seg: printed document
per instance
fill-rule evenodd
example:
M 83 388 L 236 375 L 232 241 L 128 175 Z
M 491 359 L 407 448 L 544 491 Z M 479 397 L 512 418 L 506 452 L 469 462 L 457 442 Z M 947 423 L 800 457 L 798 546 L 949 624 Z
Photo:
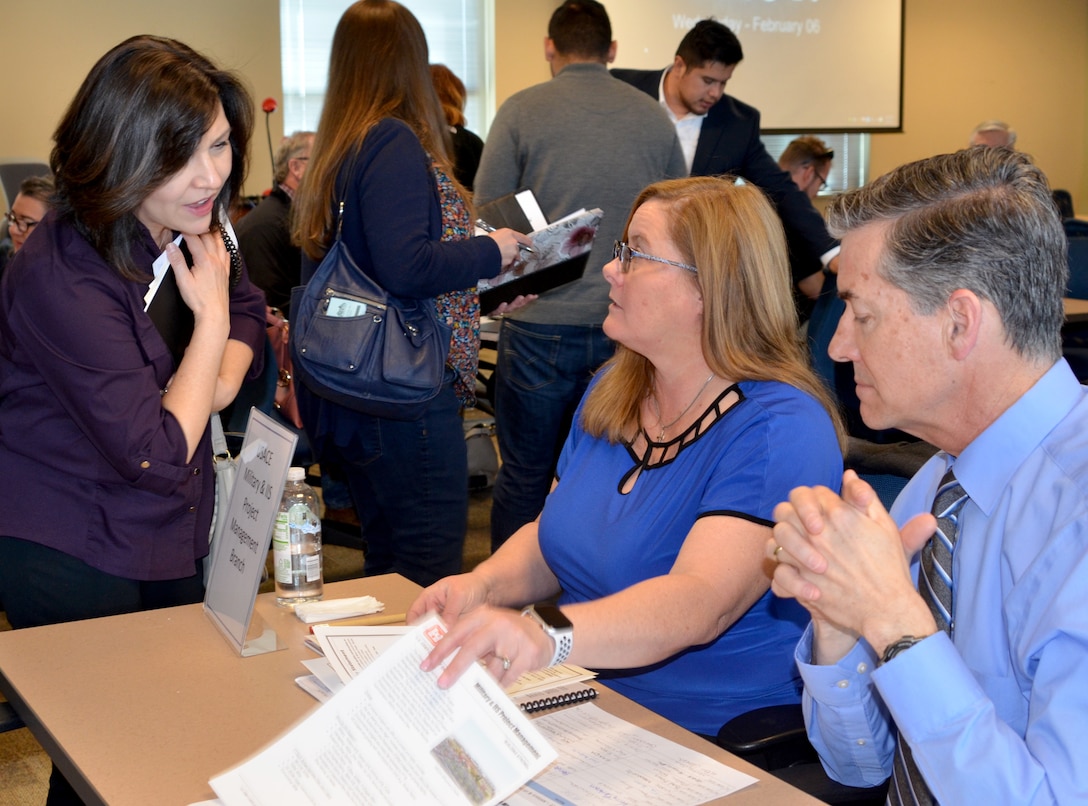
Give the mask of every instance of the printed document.
M 301 723 L 255 757 L 209 782 L 225 806 L 257 806 L 360 803 L 377 804 L 497 804 L 555 759 L 556 752 L 481 666 L 474 664 L 448 691 L 437 688 L 438 669 L 425 674 L 418 666 L 446 631 L 437 617 L 430 617 L 377 657 L 342 690 Z

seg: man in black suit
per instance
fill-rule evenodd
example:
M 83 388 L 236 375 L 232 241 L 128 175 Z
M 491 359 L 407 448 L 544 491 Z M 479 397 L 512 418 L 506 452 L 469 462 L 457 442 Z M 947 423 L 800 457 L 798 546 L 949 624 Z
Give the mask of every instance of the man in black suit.
M 691 175 L 733 174 L 762 188 L 773 201 L 782 220 L 789 244 L 794 284 L 804 298 L 799 300 L 799 310 L 806 315 L 823 284 L 822 268 L 837 256 L 837 243 L 829 236 L 822 218 L 805 195 L 768 154 L 760 139 L 760 111 L 724 93 L 725 86 L 744 55 L 736 35 L 722 23 L 708 18 L 697 23 L 680 42 L 673 64 L 663 71 L 614 69 L 613 75 L 658 99 L 675 124 Z

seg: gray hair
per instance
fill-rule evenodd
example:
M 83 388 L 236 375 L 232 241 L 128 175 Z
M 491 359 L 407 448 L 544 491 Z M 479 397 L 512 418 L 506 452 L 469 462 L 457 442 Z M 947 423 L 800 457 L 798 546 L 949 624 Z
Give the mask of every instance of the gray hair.
M 1000 120 L 988 120 L 977 125 L 972 132 L 968 143 L 972 146 L 975 135 L 987 132 L 1001 132 L 1005 134 L 1006 138 L 1005 147 L 1012 149 L 1015 144 L 1017 137 L 1016 132 L 1012 129 L 1008 123 Z
M 907 293 L 917 314 L 932 315 L 956 289 L 965 288 L 994 304 L 1002 320 L 1008 344 L 1026 359 L 1056 360 L 1061 354 L 1061 328 L 1064 320 L 1063 297 L 1068 281 L 1067 240 L 1045 176 L 1024 154 L 1003 149 L 972 148 L 906 164 L 859 189 L 836 198 L 829 210 L 829 228 L 836 237 L 878 220 L 891 222 L 877 271 L 884 279 Z
M 285 137 L 275 155 L 274 162 L 274 182 L 281 185 L 288 175 L 290 160 L 296 158 L 302 153 L 312 147 L 313 140 L 315 133 L 311 131 L 297 131 Z

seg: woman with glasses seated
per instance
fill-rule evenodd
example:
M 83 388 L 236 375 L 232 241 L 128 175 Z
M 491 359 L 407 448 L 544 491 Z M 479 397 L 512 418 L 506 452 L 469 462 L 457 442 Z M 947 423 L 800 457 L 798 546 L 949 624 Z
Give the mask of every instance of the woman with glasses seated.
M 451 630 L 423 664 L 430 670 L 461 648 L 438 682 L 446 686 L 479 658 L 505 686 L 525 672 L 565 661 L 598 670 L 603 683 L 697 733 L 712 735 L 731 717 L 761 706 L 800 702 L 800 686 L 791 653 L 808 618 L 790 602 L 772 597 L 764 547 L 771 534 L 773 507 L 804 481 L 836 488 L 842 467 L 842 434 L 827 394 L 812 373 L 799 344 L 782 226 L 769 202 L 755 186 L 702 177 L 656 183 L 641 193 L 604 275 L 613 289 L 604 331 L 619 344 L 615 356 L 597 373 L 578 409 L 542 513 L 472 572 L 447 578 L 426 589 L 409 610 L 410 620 L 435 610 Z M 524 606 L 556 597 L 560 608 L 535 612 Z
M 24 179 L 10 209 L 5 215 L 8 226 L 7 233 L 11 243 L 0 246 L 0 273 L 2 273 L 8 258 L 20 249 L 32 230 L 44 217 L 50 209 L 54 186 L 50 176 L 35 176 Z

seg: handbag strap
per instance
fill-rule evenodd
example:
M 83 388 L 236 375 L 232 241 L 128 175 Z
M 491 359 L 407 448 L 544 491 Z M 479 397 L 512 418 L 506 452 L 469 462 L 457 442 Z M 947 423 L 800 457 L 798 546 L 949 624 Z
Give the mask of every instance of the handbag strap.
M 213 451 L 213 458 L 221 460 L 225 458 L 230 458 L 229 450 L 225 436 L 219 412 L 213 412 L 210 419 L 211 433 L 211 439 Z

